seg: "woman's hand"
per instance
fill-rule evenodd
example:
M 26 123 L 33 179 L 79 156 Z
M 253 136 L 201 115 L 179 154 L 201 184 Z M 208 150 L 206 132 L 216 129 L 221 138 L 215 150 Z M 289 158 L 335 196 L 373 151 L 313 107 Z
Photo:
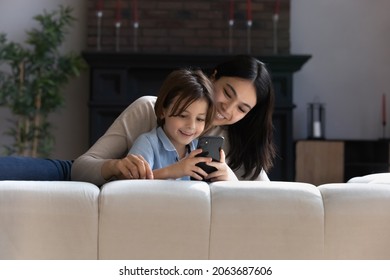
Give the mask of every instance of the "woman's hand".
M 188 176 L 192 177 L 197 180 L 201 180 L 204 178 L 201 176 L 207 176 L 207 173 L 203 169 L 195 165 L 201 162 L 209 163 L 213 159 L 209 157 L 195 157 L 203 151 L 201 149 L 197 149 L 193 151 L 186 157 L 173 164 L 163 168 L 158 169 L 153 171 L 155 179 L 175 179 L 183 177 Z
M 225 160 L 225 154 L 222 148 L 220 151 L 220 162 L 217 162 L 213 161 L 207 164 L 216 168 L 218 170 L 209 174 L 204 178 L 208 180 L 209 180 L 213 182 L 218 181 L 238 181 L 238 179 L 234 173 L 226 163 Z
M 107 161 L 102 167 L 102 173 L 103 177 L 107 180 L 115 176 L 116 178 L 121 179 L 153 179 L 153 173 L 148 162 L 140 155 L 136 155 L 130 154 L 125 157 L 121 159 Z

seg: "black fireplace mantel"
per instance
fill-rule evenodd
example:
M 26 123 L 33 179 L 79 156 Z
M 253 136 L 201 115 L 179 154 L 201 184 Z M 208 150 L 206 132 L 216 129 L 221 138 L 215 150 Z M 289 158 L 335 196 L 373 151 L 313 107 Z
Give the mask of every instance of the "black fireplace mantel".
M 100 137 L 119 114 L 132 102 L 139 97 L 145 95 L 156 95 L 163 81 L 170 72 L 176 69 L 186 67 L 198 67 L 202 69 L 211 69 L 219 63 L 230 59 L 232 55 L 194 54 L 157 54 L 114 52 L 87 51 L 82 53 L 90 68 L 90 141 L 91 145 Z M 275 166 L 269 175 L 271 180 L 294 180 L 294 151 L 292 135 L 292 112 L 294 108 L 292 86 L 293 81 L 292 74 L 299 71 L 302 67 L 311 57 L 310 55 L 282 55 L 254 56 L 266 64 L 271 73 L 276 95 L 275 110 L 273 118 L 275 130 L 275 141 L 278 151 L 278 157 L 275 162 Z
M 219 63 L 230 59 L 232 55 L 197 54 L 164 54 L 148 53 L 119 52 L 83 51 L 83 56 L 91 67 L 105 67 L 108 65 L 113 65 L 123 67 L 127 67 L 148 68 L 152 67 L 163 68 L 174 68 L 191 66 L 195 66 L 203 68 L 211 68 Z M 312 57 L 309 55 L 277 55 L 259 56 L 253 55 L 266 64 L 272 71 L 283 72 L 295 72 L 301 69 L 301 67 Z

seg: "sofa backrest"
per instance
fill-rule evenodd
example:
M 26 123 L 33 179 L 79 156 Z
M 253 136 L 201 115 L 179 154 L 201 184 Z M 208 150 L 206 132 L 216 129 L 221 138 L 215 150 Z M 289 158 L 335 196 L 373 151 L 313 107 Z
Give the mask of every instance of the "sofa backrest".
M 381 173 L 377 173 L 369 174 L 362 176 L 352 177 L 354 178 L 349 179 L 347 183 L 371 183 L 378 184 L 376 183 L 386 184 L 390 185 L 390 172 L 385 172 Z
M 100 190 L 90 183 L 76 182 L 0 181 L 0 259 L 114 259 L 155 260 L 196 259 L 201 260 L 214 259 L 218 260 L 257 259 L 279 260 L 292 259 L 390 259 L 390 184 L 361 183 L 325 184 L 317 187 L 311 184 L 292 182 L 261 182 L 249 181 L 208 183 L 193 181 L 147 180 L 125 180 L 107 183 Z
M 318 187 L 323 199 L 324 206 L 325 250 L 325 259 L 372 259 L 377 260 L 381 259 L 390 260 L 390 184 L 380 184 L 354 183 L 335 183 L 333 184 L 325 184 Z
M 280 182 L 267 182 L 242 181 L 238 182 L 219 182 L 210 184 L 212 209 L 211 216 L 210 259 L 322 259 L 324 251 L 323 243 L 324 237 L 324 226 L 323 221 L 324 213 L 321 195 L 314 185 L 302 183 Z
M 313 185 L 300 183 L 274 182 L 221 182 L 209 184 L 202 182 L 156 181 L 118 181 L 104 185 L 100 198 L 99 239 L 99 259 L 313 259 L 322 258 L 324 251 L 323 205 L 320 193 Z
M 39 259 L 43 260 L 50 259 L 97 259 L 98 203 L 99 190 L 94 184 L 75 182 L 31 181 L 1 181 L 0 188 L 0 259 Z
M 210 189 L 206 183 L 197 181 L 141 180 L 133 180 L 131 181 L 117 181 L 109 183 L 102 187 L 100 198 L 99 237 L 99 259 L 208 259 L 210 224 Z

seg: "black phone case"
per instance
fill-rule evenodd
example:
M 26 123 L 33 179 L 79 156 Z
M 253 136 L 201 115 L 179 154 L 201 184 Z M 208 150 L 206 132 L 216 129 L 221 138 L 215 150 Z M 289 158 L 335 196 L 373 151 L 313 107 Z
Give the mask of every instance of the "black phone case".
M 224 139 L 222 136 L 204 136 L 200 138 L 199 137 L 197 148 L 201 148 L 202 149 L 202 153 L 198 154 L 197 157 L 210 157 L 215 161 L 220 161 L 220 149 L 221 149 L 223 145 Z M 197 166 L 201 167 L 204 171 L 208 173 L 208 174 L 217 170 L 215 167 L 210 166 L 203 162 L 197 164 Z

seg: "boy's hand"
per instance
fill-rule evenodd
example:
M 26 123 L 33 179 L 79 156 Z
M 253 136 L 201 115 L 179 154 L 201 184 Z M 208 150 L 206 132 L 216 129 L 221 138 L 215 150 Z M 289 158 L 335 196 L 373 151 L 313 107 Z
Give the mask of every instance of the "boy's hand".
M 204 162 L 208 163 L 212 161 L 212 157 L 195 157 L 203 151 L 201 149 L 197 149 L 193 151 L 186 157 L 171 165 L 164 168 L 158 169 L 153 171 L 155 179 L 175 179 L 180 178 L 185 176 L 189 176 L 194 178 L 198 180 L 203 180 L 202 176 L 207 176 L 207 173 L 201 168 L 195 165 L 200 162 Z

